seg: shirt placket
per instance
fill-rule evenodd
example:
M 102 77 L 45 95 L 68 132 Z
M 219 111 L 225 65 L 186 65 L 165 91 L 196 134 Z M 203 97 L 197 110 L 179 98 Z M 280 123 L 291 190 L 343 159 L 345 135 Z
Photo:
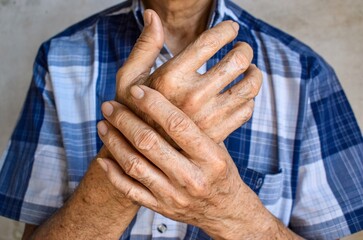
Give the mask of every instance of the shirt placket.
M 171 220 L 158 213 L 155 213 L 152 226 L 152 239 L 168 238 L 169 239 L 181 239 L 181 237 L 186 235 L 187 229 L 187 224 Z

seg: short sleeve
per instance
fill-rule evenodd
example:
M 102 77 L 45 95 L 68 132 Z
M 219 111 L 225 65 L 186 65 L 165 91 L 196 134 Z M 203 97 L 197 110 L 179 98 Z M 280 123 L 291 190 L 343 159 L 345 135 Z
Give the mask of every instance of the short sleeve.
M 67 167 L 58 118 L 55 107 L 53 93 L 47 65 L 47 55 L 48 44 L 43 44 L 39 51 L 35 61 L 32 80 L 23 108 L 16 126 L 8 145 L 0 160 L 0 215 L 16 220 L 32 224 L 39 225 L 61 206 L 65 200 L 68 191 L 67 178 Z
M 307 99 L 305 113 L 304 134 L 301 145 L 298 182 L 290 226 L 292 230 L 308 239 L 337 239 L 354 233 L 363 229 L 363 146 L 361 132 L 350 106 L 334 71 L 322 59 L 315 59 L 311 72 L 312 77 L 306 87 Z

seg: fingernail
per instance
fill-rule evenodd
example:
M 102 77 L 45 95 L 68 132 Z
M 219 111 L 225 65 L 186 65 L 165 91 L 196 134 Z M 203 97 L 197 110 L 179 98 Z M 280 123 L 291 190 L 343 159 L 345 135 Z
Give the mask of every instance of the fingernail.
M 235 22 L 234 23 L 233 21 L 232 26 L 235 30 L 237 33 L 239 30 L 239 24 Z
M 151 23 L 152 19 L 152 15 L 150 11 L 146 10 L 144 13 L 144 24 L 145 26 L 149 26 Z
M 105 102 L 104 104 L 103 102 L 101 109 L 104 115 L 109 116 L 107 117 L 111 116 L 114 110 L 114 109 L 113 105 L 109 102 Z
M 108 171 L 108 167 L 105 161 L 101 158 L 97 158 L 97 161 L 101 168 L 106 172 Z
M 108 128 L 106 124 L 102 121 L 100 122 L 99 122 L 97 126 L 99 133 L 103 136 L 105 136 L 107 134 Z
M 135 85 L 131 87 L 130 92 L 133 97 L 137 99 L 141 99 L 143 98 L 145 93 L 144 94 L 144 90 L 139 87 L 140 86 Z

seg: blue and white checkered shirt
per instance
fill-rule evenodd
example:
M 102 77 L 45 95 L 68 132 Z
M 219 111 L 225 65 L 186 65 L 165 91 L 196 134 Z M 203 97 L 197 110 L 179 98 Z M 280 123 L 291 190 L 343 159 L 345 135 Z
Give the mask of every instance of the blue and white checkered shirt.
M 292 37 L 251 16 L 230 1 L 217 0 L 211 16 L 210 27 L 224 20 L 234 20 L 240 24 L 240 30 L 236 40 L 222 49 L 206 63 L 206 70 L 217 63 L 230 50 L 236 41 L 245 41 L 253 47 L 255 55 L 253 62 L 262 70 L 264 81 L 260 93 L 255 100 L 255 109 L 252 119 L 230 135 L 225 143 L 239 170 L 241 177 L 260 198 L 267 209 L 295 232 L 303 237 L 317 239 L 334 239 L 362 230 L 363 226 L 363 142 L 361 133 L 345 95 L 333 70 L 313 51 Z M 125 2 L 91 17 L 69 28 L 42 45 L 35 61 L 33 79 L 19 120 L 7 148 L 0 161 L 0 215 L 32 224 L 40 224 L 65 202 L 81 180 L 102 144 L 97 135 L 96 125 L 102 118 L 100 107 L 103 102 L 115 98 L 115 74 L 127 58 L 143 27 L 142 13 L 143 9 L 139 0 Z M 121 239 L 210 239 L 200 228 L 172 221 L 143 207 Z M 171 55 L 164 47 L 155 67 L 170 59 Z

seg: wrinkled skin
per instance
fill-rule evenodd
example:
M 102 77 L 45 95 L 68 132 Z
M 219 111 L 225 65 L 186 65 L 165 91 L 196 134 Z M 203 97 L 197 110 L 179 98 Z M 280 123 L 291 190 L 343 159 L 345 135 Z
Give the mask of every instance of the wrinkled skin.
M 239 127 L 251 117 L 254 105 L 253 98 L 258 94 L 262 81 L 262 76 L 258 68 L 250 62 L 254 56 L 251 48 L 247 43 L 238 42 L 230 52 L 216 65 L 203 75 L 196 73 L 198 69 L 221 48 L 235 38 L 238 32 L 238 25 L 231 21 L 224 22 L 205 32 L 194 42 L 189 45 L 185 50 L 163 65 L 150 75 L 150 71 L 164 43 L 163 29 L 160 20 L 155 12 L 147 10 L 144 17 L 145 27 L 126 63 L 117 73 L 117 82 L 116 101 L 126 105 L 147 122 L 169 139 L 164 131 L 138 110 L 131 100 L 129 90 L 132 85 L 141 84 L 149 86 L 160 92 L 172 103 L 184 112 L 210 137 L 217 143 L 221 142 L 234 130 Z M 224 93 L 220 93 L 225 87 L 242 73 L 246 73 L 244 79 L 233 87 Z
M 145 86 L 133 86 L 130 91 L 133 96 L 133 102 L 137 108 L 160 126 L 183 151 L 178 151 L 150 126 L 137 116 L 125 106 L 114 101 L 104 103 L 102 107 L 104 115 L 107 120 L 99 123 L 98 127 L 100 137 L 115 159 L 97 159 L 105 171 L 111 183 L 127 198 L 138 204 L 146 207 L 172 219 L 194 225 L 199 227 L 215 239 L 267 239 L 272 236 L 276 239 L 293 239 L 293 234 L 274 218 L 262 204 L 255 193 L 243 182 L 234 163 L 227 150 L 209 137 L 184 113 L 158 92 Z M 284 230 L 281 234 L 280 228 Z
M 228 152 L 220 143 L 232 130 L 238 127 L 250 117 L 252 112 L 251 99 L 257 94 L 261 84 L 261 75 L 258 69 L 250 64 L 252 57 L 251 47 L 239 42 L 226 57 L 203 76 L 195 72 L 221 47 L 236 36 L 237 28 L 232 22 L 225 22 L 206 32 L 177 56 L 148 76 L 161 45 L 152 52 L 152 28 L 159 25 L 156 15 L 152 14 L 152 21 L 147 20 L 150 11 L 145 13 L 146 27 L 128 60 L 118 73 L 118 93 L 115 101 L 107 102 L 102 105 L 102 111 L 106 120 L 98 123 L 98 129 L 101 139 L 112 155 L 112 159 L 104 158 L 97 159 L 113 186 L 126 198 L 138 205 L 144 206 L 172 219 L 198 226 L 215 239 L 299 239 L 295 235 L 274 218 L 262 204 L 256 195 L 242 180 L 235 165 Z M 227 92 L 219 93 L 225 86 L 244 71 L 246 77 Z M 141 69 L 135 68 L 141 61 L 145 61 Z M 181 149 L 175 149 L 171 143 L 175 143 Z

